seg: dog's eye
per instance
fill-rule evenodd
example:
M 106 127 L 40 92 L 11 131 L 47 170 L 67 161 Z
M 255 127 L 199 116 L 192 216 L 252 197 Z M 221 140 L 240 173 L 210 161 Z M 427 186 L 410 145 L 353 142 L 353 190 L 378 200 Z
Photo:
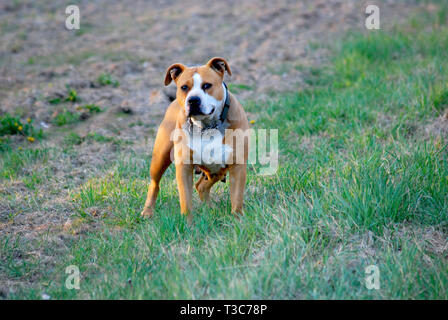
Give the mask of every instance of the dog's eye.
M 205 90 L 206 90 L 212 87 L 212 84 L 208 83 L 204 83 L 202 86 L 202 89 Z
M 181 86 L 181 89 L 186 92 L 188 89 L 188 85 L 185 85 Z

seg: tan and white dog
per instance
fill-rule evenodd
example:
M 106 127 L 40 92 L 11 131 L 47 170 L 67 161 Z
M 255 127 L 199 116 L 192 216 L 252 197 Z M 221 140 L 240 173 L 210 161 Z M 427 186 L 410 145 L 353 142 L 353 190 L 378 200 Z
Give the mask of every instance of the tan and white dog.
M 226 71 L 231 76 L 231 71 L 226 59 L 215 57 L 210 60 L 205 65 L 197 67 L 187 67 L 179 63 L 171 65 L 167 70 L 165 80 L 165 86 L 175 81 L 177 88 L 176 99 L 171 103 L 158 130 L 154 146 L 150 169 L 151 180 L 145 205 L 141 215 L 152 217 L 162 175 L 174 160 L 176 168 L 176 177 L 180 200 L 181 214 L 189 214 L 192 210 L 193 172 L 202 174 L 195 186 L 202 201 L 208 200 L 211 187 L 218 181 L 225 181 L 226 176 L 229 171 L 231 208 L 233 213 L 242 213 L 244 192 L 245 188 L 249 138 L 246 133 L 249 128 L 247 117 L 241 105 L 234 96 L 228 90 L 223 80 Z

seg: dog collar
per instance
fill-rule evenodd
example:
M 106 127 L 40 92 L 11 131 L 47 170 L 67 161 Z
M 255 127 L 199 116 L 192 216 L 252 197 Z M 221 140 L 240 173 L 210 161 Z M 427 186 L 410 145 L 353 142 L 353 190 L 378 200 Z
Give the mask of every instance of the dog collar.
M 226 120 L 228 113 L 230 105 L 230 97 L 229 93 L 228 88 L 225 82 L 223 82 L 223 84 L 225 88 L 226 97 L 223 109 L 220 116 L 220 121 L 223 122 Z

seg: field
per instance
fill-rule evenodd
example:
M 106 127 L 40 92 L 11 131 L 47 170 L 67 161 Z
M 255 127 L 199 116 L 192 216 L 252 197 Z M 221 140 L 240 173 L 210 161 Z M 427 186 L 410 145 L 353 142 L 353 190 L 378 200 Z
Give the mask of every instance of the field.
M 119 67 L 108 69 L 90 58 L 94 73 L 81 65 L 80 78 L 90 76 L 95 86 L 76 86 L 61 72 L 52 80 L 43 79 L 40 89 L 21 90 L 21 82 L 10 83 L 11 94 L 2 91 L 0 157 L 0 299 L 395 299 L 448 299 L 448 5 L 435 1 L 409 4 L 406 8 L 408 14 L 380 31 L 366 31 L 358 20 L 343 31 L 331 31 L 329 38 L 316 41 L 311 33 L 299 43 L 307 47 L 282 63 L 270 64 L 263 62 L 269 86 L 256 86 L 264 77 L 251 67 L 249 60 L 235 64 L 236 81 L 229 79 L 230 90 L 239 95 L 255 129 L 279 129 L 279 168 L 273 176 L 256 175 L 260 165 L 250 166 L 245 199 L 244 215 L 238 220 L 231 214 L 227 184 L 220 183 L 214 188 L 210 207 L 201 203 L 195 192 L 194 200 L 195 211 L 191 225 L 180 213 L 174 167 L 169 168 L 163 179 L 154 217 L 146 220 L 140 217 L 149 180 L 150 149 L 167 100 L 162 89 L 163 64 L 151 79 L 160 88 L 149 93 L 140 72 L 120 73 L 123 63 L 130 68 L 145 63 L 120 51 L 99 58 Z M 68 62 L 58 56 L 46 59 L 21 55 L 23 68 L 32 74 L 57 69 L 53 64 L 78 64 L 76 50 Z M 76 265 L 81 273 L 80 290 L 66 288 L 66 267 Z M 367 290 L 365 267 L 376 265 L 380 273 L 380 289 Z M 35 109 L 7 107 L 34 94 L 45 110 L 36 116 Z M 148 93 L 150 102 L 161 106 L 145 112 Z M 128 93 L 127 100 L 116 102 L 113 96 Z M 97 27 L 92 24 L 80 37 L 85 37 Z M 7 57 L 0 61 L 2 67 L 12 62 Z M 58 90 L 48 89 L 48 82 L 54 82 Z M 251 69 L 251 74 L 244 74 L 244 67 Z M 65 81 L 73 84 L 64 89 Z M 91 49 L 95 57 L 101 54 Z

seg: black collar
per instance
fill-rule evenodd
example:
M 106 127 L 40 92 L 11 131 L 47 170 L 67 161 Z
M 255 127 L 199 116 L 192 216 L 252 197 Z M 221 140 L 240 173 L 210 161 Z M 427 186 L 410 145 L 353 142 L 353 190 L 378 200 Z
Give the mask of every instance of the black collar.
M 223 122 L 226 120 L 228 113 L 230 105 L 230 95 L 226 84 L 223 81 L 223 84 L 225 88 L 226 97 L 223 109 L 220 116 L 220 121 Z

